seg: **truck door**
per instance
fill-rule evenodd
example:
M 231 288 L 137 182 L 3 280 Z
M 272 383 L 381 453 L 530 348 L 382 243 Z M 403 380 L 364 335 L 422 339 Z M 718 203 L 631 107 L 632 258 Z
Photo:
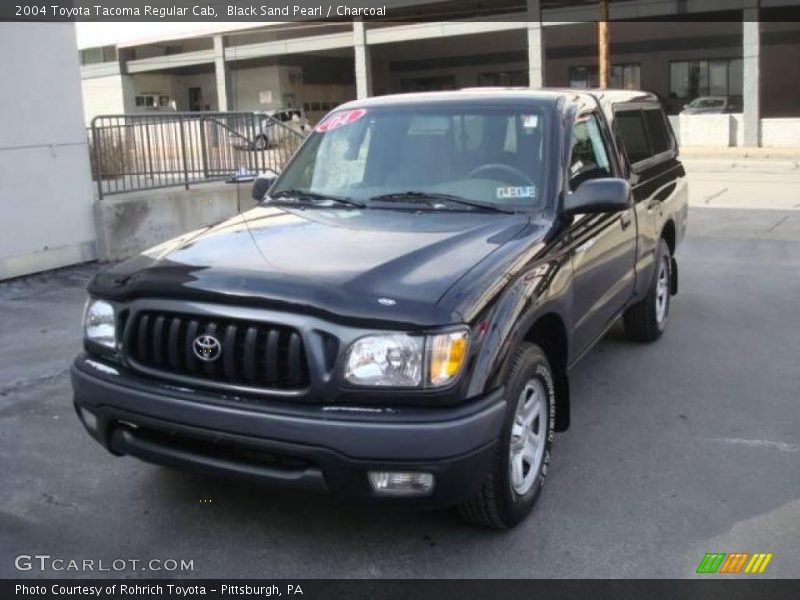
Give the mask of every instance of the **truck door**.
M 572 258 L 574 277 L 574 313 L 572 346 L 575 350 L 572 359 L 576 357 L 611 325 L 633 293 L 635 279 L 636 223 L 632 206 L 624 211 L 598 215 L 576 215 L 570 227 L 570 235 L 573 242 Z M 580 115 L 573 126 L 571 154 L 568 169 L 569 187 L 573 192 L 587 179 L 616 176 L 610 157 L 609 135 L 604 122 L 595 112 Z

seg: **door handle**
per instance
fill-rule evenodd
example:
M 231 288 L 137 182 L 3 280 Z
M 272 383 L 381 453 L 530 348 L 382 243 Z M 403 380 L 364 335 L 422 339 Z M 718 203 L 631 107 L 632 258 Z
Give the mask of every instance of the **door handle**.
M 620 223 L 623 230 L 627 229 L 632 223 L 632 218 L 629 210 L 620 215 Z

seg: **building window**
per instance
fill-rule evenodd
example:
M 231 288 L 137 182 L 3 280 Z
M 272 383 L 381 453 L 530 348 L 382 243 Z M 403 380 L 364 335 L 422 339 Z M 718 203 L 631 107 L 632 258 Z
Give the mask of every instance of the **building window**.
M 135 107 L 141 109 L 146 110 L 167 109 L 171 108 L 169 96 L 166 95 L 146 93 L 148 94 L 140 94 L 135 96 Z
M 477 85 L 483 87 L 517 87 L 521 86 L 528 87 L 528 72 L 525 70 L 514 70 L 508 71 L 488 73 L 482 73 L 478 75 Z
M 156 97 L 152 95 L 137 95 L 135 98 L 135 106 L 138 108 L 156 108 Z
M 108 62 L 115 62 L 117 59 L 117 50 L 116 46 L 110 45 L 111 46 L 96 47 L 84 49 L 80 51 L 80 61 L 82 65 L 96 64 Z
M 640 76 L 641 67 L 639 63 L 620 63 L 611 65 L 609 84 L 609 88 L 620 89 L 641 89 Z M 587 66 L 573 66 L 569 68 L 569 73 L 570 87 L 583 89 L 599 87 L 599 68 L 596 64 Z
M 733 110 L 740 110 L 742 98 L 742 59 L 709 59 L 686 61 L 671 61 L 670 66 L 670 100 L 676 103 L 682 103 L 689 102 L 700 96 L 714 96 L 727 98 Z M 672 109 L 679 108 L 671 106 Z

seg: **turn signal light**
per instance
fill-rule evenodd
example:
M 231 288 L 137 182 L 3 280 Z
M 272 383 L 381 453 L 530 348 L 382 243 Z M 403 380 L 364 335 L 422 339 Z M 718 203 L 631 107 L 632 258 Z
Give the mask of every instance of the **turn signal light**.
M 468 332 L 465 330 L 432 336 L 429 340 L 429 384 L 435 387 L 446 385 L 455 379 L 461 371 L 466 361 L 468 345 Z

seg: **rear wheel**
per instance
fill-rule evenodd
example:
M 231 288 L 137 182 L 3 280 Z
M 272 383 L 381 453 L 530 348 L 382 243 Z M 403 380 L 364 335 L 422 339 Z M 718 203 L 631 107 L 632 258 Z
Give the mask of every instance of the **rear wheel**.
M 658 244 L 656 267 L 654 276 L 645 298 L 636 304 L 628 308 L 624 315 L 624 321 L 626 332 L 631 339 L 641 342 L 652 342 L 659 338 L 666 328 L 669 313 L 671 289 L 672 265 L 672 259 L 669 247 L 662 237 Z
M 544 484 L 550 459 L 550 450 L 554 433 L 555 411 L 555 398 L 552 372 L 544 352 L 537 345 L 525 342 L 515 353 L 506 383 L 507 413 L 491 469 L 478 493 L 458 506 L 461 516 L 472 523 L 499 529 L 511 528 L 523 520 L 531 511 Z

